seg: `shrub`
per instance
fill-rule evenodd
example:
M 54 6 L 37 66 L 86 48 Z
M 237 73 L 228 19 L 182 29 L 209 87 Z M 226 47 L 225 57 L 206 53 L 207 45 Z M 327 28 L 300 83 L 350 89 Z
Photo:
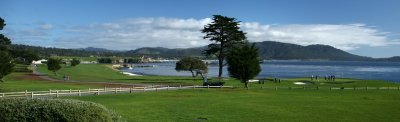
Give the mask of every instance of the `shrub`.
M 4 98 L 0 100 L 0 121 L 48 121 L 71 122 L 78 122 L 97 121 L 102 122 L 113 121 L 117 121 L 118 117 L 110 111 L 103 106 L 92 102 L 88 102 L 76 100 L 60 99 L 35 99 L 13 98 Z
M 224 82 L 218 81 L 214 82 L 208 81 L 210 82 L 205 82 L 204 81 L 203 86 L 222 86 L 226 83 Z

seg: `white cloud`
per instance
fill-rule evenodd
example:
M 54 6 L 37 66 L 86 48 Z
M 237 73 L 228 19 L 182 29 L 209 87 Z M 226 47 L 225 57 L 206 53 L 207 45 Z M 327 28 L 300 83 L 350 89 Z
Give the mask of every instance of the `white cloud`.
M 202 38 L 204 35 L 200 31 L 204 26 L 212 21 L 210 18 L 200 19 L 189 19 L 167 18 L 159 17 L 161 18 L 137 18 L 120 20 L 112 22 L 94 24 L 68 27 L 64 30 L 57 30 L 63 32 L 54 36 L 52 45 L 58 47 L 71 48 L 86 47 L 91 46 L 111 49 L 124 50 L 134 49 L 142 47 L 156 47 L 179 48 L 183 48 L 203 46 L 211 42 Z M 274 25 L 262 24 L 255 22 L 242 22 L 241 27 L 247 34 L 248 39 L 253 42 L 258 42 L 270 40 L 304 45 L 317 44 L 321 44 L 330 45 L 343 50 L 351 50 L 356 49 L 362 46 L 383 46 L 393 44 L 399 44 L 399 41 L 388 39 L 389 33 L 380 31 L 364 24 L 304 24 Z M 36 33 L 38 35 L 46 36 L 46 32 L 55 28 L 50 24 L 42 24 L 39 29 L 41 33 Z M 30 37 L 34 37 L 34 33 L 32 32 Z M 15 34 L 19 36 L 24 36 L 24 34 Z M 23 31 L 15 31 L 17 33 Z
M 357 48 L 361 46 L 384 46 L 389 44 L 393 42 L 388 38 L 388 33 L 379 31 L 373 28 L 367 26 L 363 24 L 345 24 L 341 25 L 325 24 L 319 24 L 297 25 L 281 25 L 269 26 L 268 28 L 256 29 L 252 29 L 255 27 L 243 24 L 243 28 L 248 34 L 248 39 L 254 41 L 258 42 L 260 41 L 271 40 L 283 42 L 292 43 L 303 45 L 318 44 L 330 45 L 340 49 L 347 50 L 352 50 Z

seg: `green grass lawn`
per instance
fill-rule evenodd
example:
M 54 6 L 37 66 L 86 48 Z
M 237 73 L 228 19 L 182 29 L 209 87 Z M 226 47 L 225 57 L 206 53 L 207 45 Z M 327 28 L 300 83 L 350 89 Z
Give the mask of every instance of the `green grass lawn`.
M 0 92 L 21 92 L 26 90 L 31 91 L 43 91 L 51 89 L 55 90 L 56 89 L 64 90 L 71 89 L 79 89 L 98 88 L 102 88 L 105 86 L 98 85 L 94 85 L 77 83 L 73 83 L 57 82 L 47 81 L 40 79 L 37 77 L 33 76 L 29 73 L 11 73 L 11 74 L 7 76 L 4 78 L 5 82 L 0 82 Z
M 210 121 L 330 121 L 334 122 L 339 121 L 396 121 L 400 120 L 400 104 L 400 91 L 396 90 L 336 90 L 330 91 L 328 87 L 351 87 L 355 86 L 360 87 L 384 87 L 388 86 L 395 87 L 399 86 L 399 84 L 388 82 L 372 80 L 342 79 L 338 79 L 333 82 L 328 82 L 324 80 L 315 81 L 311 81 L 307 78 L 295 78 L 291 79 L 282 79 L 281 83 L 276 83 L 269 81 L 264 84 L 250 83 L 250 90 L 246 90 L 242 88 L 228 89 L 218 89 L 184 90 L 138 93 L 130 94 L 114 94 L 94 96 L 72 97 L 64 97 L 67 99 L 77 99 L 99 103 L 116 112 L 122 116 L 122 120 L 131 121 L 195 121 L 203 119 Z M 95 81 L 109 82 L 147 83 L 154 84 L 201 84 L 201 80 L 193 81 L 191 77 L 165 76 L 126 76 L 102 64 L 82 64 L 75 67 L 70 67 L 62 68 L 56 77 L 52 72 L 48 71 L 44 65 L 39 66 L 40 71 L 47 74 L 51 77 L 61 79 L 64 74 L 70 75 L 71 80 L 97 82 Z M 27 74 L 21 73 L 13 73 L 5 78 L 6 82 L 0 83 L 0 87 L 1 91 L 45 90 L 52 89 L 80 89 L 95 88 L 87 84 L 43 81 L 37 79 L 25 78 Z M 243 84 L 236 80 L 229 78 L 225 79 L 226 85 L 233 86 L 243 87 Z M 294 82 L 311 82 L 307 85 L 295 85 Z M 288 87 L 302 87 L 304 86 L 309 89 L 295 89 L 289 90 Z M 276 91 L 273 88 L 277 86 L 281 88 Z M 319 86 L 320 90 L 311 89 Z M 268 89 L 261 89 L 263 87 Z
M 353 91 L 349 90 L 345 91 L 313 90 L 278 90 L 280 91 L 255 89 L 248 90 L 240 89 L 206 89 L 202 90 L 184 90 L 127 94 L 74 97 L 71 98 L 87 101 L 91 101 L 102 104 L 121 115 L 123 120 L 132 121 L 194 121 L 205 118 L 209 121 L 307 121 L 329 121 L 333 122 L 346 121 L 362 122 L 367 121 L 373 122 L 380 121 L 396 121 L 400 120 L 400 104 L 400 91 L 394 90 Z
M 82 61 L 97 61 L 97 57 L 86 57 L 72 56 L 52 56 L 52 58 L 67 59 L 74 59 L 75 58 Z
M 64 75 L 69 75 L 71 80 L 81 81 L 100 82 L 113 82 L 136 83 L 159 84 L 201 84 L 201 80 L 198 76 L 197 81 L 198 82 L 194 82 L 192 77 L 169 76 L 128 76 L 123 74 L 118 71 L 112 69 L 103 64 L 81 64 L 74 67 L 69 67 L 71 66 L 64 67 L 57 72 L 57 76 L 52 72 L 48 70 L 47 69 L 46 65 L 39 65 L 39 71 L 42 73 L 48 74 L 49 76 L 53 78 L 62 80 Z

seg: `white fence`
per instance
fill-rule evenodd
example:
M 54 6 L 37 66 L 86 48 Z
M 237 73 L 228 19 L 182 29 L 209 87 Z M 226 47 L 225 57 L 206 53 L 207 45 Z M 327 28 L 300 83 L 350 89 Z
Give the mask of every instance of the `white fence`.
M 51 90 L 51 89 L 47 91 L 30 91 L 26 90 L 23 92 L 12 92 L 0 93 L 0 97 L 28 97 L 32 98 L 39 97 L 50 97 L 71 96 L 77 96 L 90 95 L 111 94 L 124 93 L 143 92 L 150 91 L 169 90 L 187 89 L 204 88 L 234 88 L 231 86 L 172 86 L 157 86 L 155 87 L 135 87 L 125 88 L 121 87 L 119 88 L 110 88 L 94 89 L 88 88 L 90 89 L 80 90 L 71 90 L 73 89 L 65 90 Z
M 157 86 L 143 87 L 139 87 L 121 88 L 123 87 L 117 88 L 108 88 L 96 89 L 74 90 L 71 89 L 67 90 L 51 90 L 51 89 L 47 91 L 30 91 L 26 90 L 23 92 L 12 92 L 0 93 L 0 98 L 9 97 L 25 97 L 29 98 L 42 97 L 49 97 L 72 96 L 78 96 L 91 95 L 110 94 L 127 93 L 140 92 L 155 91 L 155 92 L 163 90 L 169 91 L 168 90 L 191 89 L 195 89 L 200 88 L 204 89 L 215 88 L 236 88 L 233 86 L 183 86 L 179 85 L 181 86 Z M 276 87 L 271 86 L 273 87 L 260 87 L 261 89 L 280 90 L 331 90 L 329 91 L 336 90 L 395 90 L 400 91 L 400 86 L 396 87 L 318 87 L 320 86 L 312 87 L 311 86 L 305 87 L 307 86 L 299 87 L 282 87 L 274 86 Z M 254 87 L 253 87 L 250 89 L 258 89 Z

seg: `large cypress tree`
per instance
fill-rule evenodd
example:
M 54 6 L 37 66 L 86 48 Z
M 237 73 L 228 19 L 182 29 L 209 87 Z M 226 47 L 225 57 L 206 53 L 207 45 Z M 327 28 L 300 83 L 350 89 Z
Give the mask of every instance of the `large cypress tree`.
M 237 48 L 236 48 L 228 55 L 227 60 L 229 74 L 230 76 L 239 80 L 243 83 L 244 83 L 246 88 L 248 88 L 248 80 L 249 80 L 257 76 L 261 70 L 260 64 L 259 61 L 258 48 L 255 47 L 255 44 L 249 45 L 250 44 L 246 44 L 241 47 Z
M 230 51 L 233 48 L 237 45 L 243 44 L 243 43 L 246 38 L 245 34 L 244 32 L 240 30 L 239 23 L 241 23 L 234 18 L 229 17 L 220 15 L 213 15 L 213 21 L 209 24 L 205 25 L 201 32 L 207 34 L 202 38 L 207 39 L 208 39 L 214 43 L 208 44 L 208 49 L 205 50 L 205 54 L 208 56 L 214 55 L 218 58 L 219 68 L 219 72 L 218 76 L 221 78 L 223 72 L 224 60 L 226 56 Z
M 2 34 L 0 34 L 0 81 L 3 81 L 3 77 L 11 73 L 14 66 L 11 56 L 9 54 L 9 47 L 11 43 L 10 39 L 6 37 Z M 2 30 L 5 25 L 4 21 L 0 16 L 0 30 Z

